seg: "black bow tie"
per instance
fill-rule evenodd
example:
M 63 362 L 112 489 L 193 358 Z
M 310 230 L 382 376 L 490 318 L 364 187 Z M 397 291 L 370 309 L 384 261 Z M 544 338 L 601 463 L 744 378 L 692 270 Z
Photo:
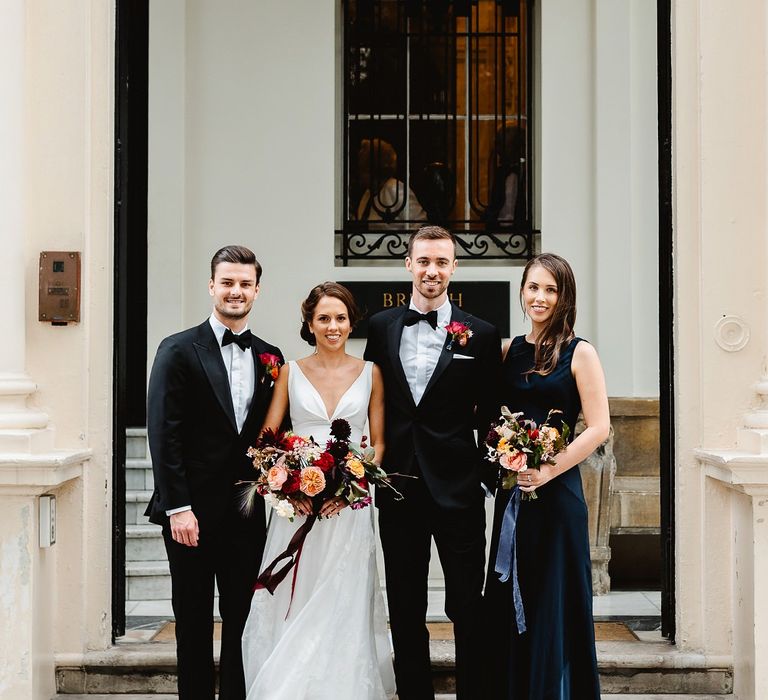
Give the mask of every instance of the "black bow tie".
M 251 347 L 252 341 L 252 336 L 251 331 L 247 329 L 239 335 L 234 334 L 228 327 L 225 331 L 222 341 L 222 347 L 226 346 L 232 343 L 236 344 L 244 351 Z
M 437 327 L 437 319 L 438 315 L 437 310 L 432 310 L 424 314 L 421 313 L 414 309 L 409 309 L 406 314 L 404 322 L 406 326 L 411 326 L 421 321 L 426 321 L 435 331 Z

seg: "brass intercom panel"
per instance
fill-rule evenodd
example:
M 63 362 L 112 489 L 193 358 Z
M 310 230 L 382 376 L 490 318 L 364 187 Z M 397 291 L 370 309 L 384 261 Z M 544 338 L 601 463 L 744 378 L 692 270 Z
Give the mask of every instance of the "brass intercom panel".
M 39 282 L 39 320 L 57 325 L 63 325 L 80 321 L 80 286 L 81 264 L 79 252 L 67 252 L 45 251 L 40 253 Z

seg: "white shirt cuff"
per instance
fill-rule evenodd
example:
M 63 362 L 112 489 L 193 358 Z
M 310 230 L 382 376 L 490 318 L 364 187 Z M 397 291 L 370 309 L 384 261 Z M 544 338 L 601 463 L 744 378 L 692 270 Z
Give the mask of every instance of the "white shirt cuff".
M 168 516 L 181 512 L 192 510 L 192 509 L 191 505 L 181 507 L 165 511 L 165 514 Z

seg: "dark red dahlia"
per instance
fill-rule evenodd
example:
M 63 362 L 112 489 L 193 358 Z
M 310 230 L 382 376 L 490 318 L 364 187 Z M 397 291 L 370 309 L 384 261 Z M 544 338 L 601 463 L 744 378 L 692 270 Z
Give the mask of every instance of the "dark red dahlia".
M 496 448 L 500 440 L 500 436 L 493 427 L 488 433 L 485 439 L 485 444 L 492 448 Z
M 318 467 L 324 472 L 326 472 L 333 468 L 335 464 L 335 461 L 333 457 L 330 453 L 326 451 L 321 454 L 318 458 L 314 460 L 313 465 Z
M 328 441 L 326 449 L 331 455 L 335 461 L 339 462 L 345 459 L 349 451 L 349 446 L 348 442 L 340 440 Z
M 259 437 L 256 444 L 258 448 L 271 447 L 275 447 L 283 449 L 286 437 L 285 432 L 280 430 L 276 432 L 271 429 L 266 429 Z
M 350 438 L 351 430 L 349 423 L 343 419 L 335 419 L 331 425 L 330 432 L 337 440 L 346 441 Z

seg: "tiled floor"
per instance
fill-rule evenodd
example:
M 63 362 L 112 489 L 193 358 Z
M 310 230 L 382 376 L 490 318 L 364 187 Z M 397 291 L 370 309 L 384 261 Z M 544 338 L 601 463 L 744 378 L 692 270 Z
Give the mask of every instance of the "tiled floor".
M 607 595 L 593 597 L 593 613 L 595 617 L 624 617 L 629 616 L 636 617 L 652 617 L 661 615 L 661 596 L 660 591 L 613 591 Z
M 660 591 L 613 591 L 607 595 L 593 597 L 594 616 L 599 619 L 614 618 L 653 618 L 660 617 Z M 137 626 L 138 618 L 156 618 L 173 619 L 170 601 L 146 601 L 126 603 L 127 628 L 131 629 Z M 440 590 L 431 590 L 428 595 L 428 621 L 444 620 L 444 592 Z

